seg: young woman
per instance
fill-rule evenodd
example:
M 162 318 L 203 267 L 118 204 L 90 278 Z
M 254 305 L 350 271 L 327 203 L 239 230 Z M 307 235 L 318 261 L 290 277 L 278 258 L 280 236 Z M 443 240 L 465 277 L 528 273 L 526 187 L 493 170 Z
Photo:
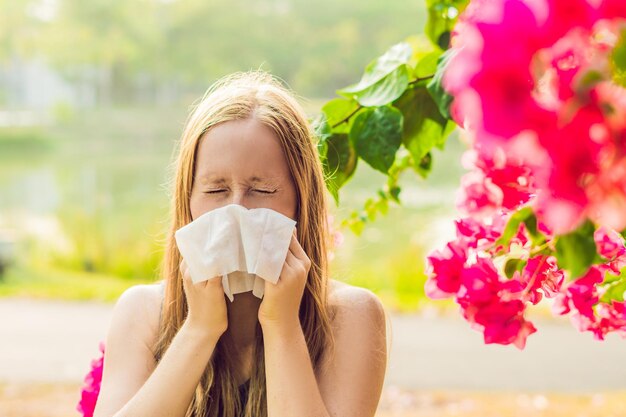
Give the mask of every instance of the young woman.
M 382 388 L 387 360 L 385 314 L 379 299 L 370 291 L 329 279 L 328 260 L 327 198 L 323 174 L 313 135 L 304 112 L 292 94 L 270 75 L 259 70 L 227 76 L 214 84 L 189 116 L 179 146 L 174 175 L 171 221 L 160 284 L 132 286 L 117 301 L 107 336 L 101 389 L 93 416 L 205 417 L 369 417 L 375 414 Z M 208 211 L 234 203 L 249 208 L 268 207 L 298 222 L 277 284 L 266 282 L 262 300 L 249 293 L 236 294 L 233 303 L 225 297 L 220 278 L 193 283 L 174 240 L 175 231 Z

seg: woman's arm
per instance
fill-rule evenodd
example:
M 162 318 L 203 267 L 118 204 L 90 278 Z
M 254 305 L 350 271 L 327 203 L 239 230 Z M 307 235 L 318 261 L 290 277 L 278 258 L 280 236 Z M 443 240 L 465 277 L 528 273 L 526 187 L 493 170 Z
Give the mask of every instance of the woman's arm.
M 140 417 L 144 416 L 169 417 L 184 416 L 202 374 L 212 354 L 219 337 L 185 321 L 156 367 L 149 346 L 149 338 L 145 321 L 147 317 L 142 312 L 142 306 L 149 302 L 145 293 L 140 287 L 130 287 L 120 298 L 114 310 L 106 344 L 103 372 L 102 385 L 93 417 L 127 416 Z
M 268 417 L 289 417 L 293 416 L 306 417 L 330 417 L 323 402 L 317 383 L 303 332 L 298 321 L 289 326 L 267 326 L 263 327 L 267 397 Z
M 335 300 L 337 311 L 333 324 L 336 345 L 334 354 L 325 358 L 319 371 L 314 373 L 305 339 L 300 325 L 280 326 L 265 325 L 263 329 L 265 348 L 266 375 L 268 398 L 268 417 L 290 417 L 295 415 L 305 417 L 371 417 L 375 415 L 383 385 L 387 359 L 386 340 L 386 322 L 384 310 L 378 298 L 370 291 L 355 287 L 349 287 L 338 292 Z

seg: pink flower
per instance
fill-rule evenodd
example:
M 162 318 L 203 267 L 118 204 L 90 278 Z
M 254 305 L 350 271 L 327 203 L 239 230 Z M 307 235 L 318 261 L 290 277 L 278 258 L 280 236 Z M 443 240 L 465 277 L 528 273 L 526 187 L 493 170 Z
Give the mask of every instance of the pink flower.
M 502 206 L 503 196 L 502 190 L 489 178 L 481 171 L 477 170 L 466 174 L 461 179 L 461 186 L 458 193 L 456 203 L 457 208 L 463 212 L 481 216 L 491 216 L 498 208 Z
M 433 299 L 446 298 L 455 294 L 459 290 L 461 283 L 461 275 L 466 259 L 466 250 L 463 245 L 456 242 L 449 242 L 443 250 L 439 251 L 435 251 L 427 257 L 428 262 L 426 272 L 428 279 L 425 285 L 426 294 Z
M 513 300 L 506 302 L 499 302 L 493 303 L 479 310 L 475 317 L 476 322 L 484 325 L 484 342 L 487 344 L 491 343 L 506 344 L 513 344 L 521 350 L 525 347 L 527 337 L 537 331 L 533 324 L 525 319 L 523 314 L 525 308 L 523 302 L 519 300 Z
M 593 307 L 599 302 L 599 294 L 596 286 L 603 282 L 603 274 L 597 267 L 591 267 L 584 276 L 577 279 L 571 282 L 563 289 L 559 295 L 559 300 L 555 305 L 555 313 L 561 315 L 574 311 L 579 322 L 583 319 L 593 323 L 595 319 Z
M 534 305 L 538 304 L 544 296 L 551 298 L 555 297 L 558 293 L 564 281 L 564 273 L 556 266 L 556 259 L 552 256 L 548 257 L 539 255 L 529 259 L 519 279 L 525 287 L 526 299 Z
M 598 268 L 605 271 L 609 271 L 617 275 L 619 275 L 622 268 L 626 267 L 626 246 L 624 240 L 620 234 L 613 230 L 610 230 L 605 227 L 601 226 L 594 233 L 594 238 L 597 247 L 598 253 L 609 261 L 607 264 L 599 265 Z
M 81 390 L 81 398 L 76 408 L 85 417 L 92 417 L 94 412 L 100 389 L 102 375 L 105 345 L 102 340 L 99 344 L 99 349 L 101 353 L 98 358 L 92 360 L 90 370 L 84 379 L 84 384 Z
M 489 258 L 478 258 L 476 263 L 464 269 L 462 275 L 462 286 L 457 297 L 457 302 L 461 307 L 464 317 L 471 323 L 473 328 L 483 332 L 485 343 L 513 344 L 520 349 L 524 349 L 527 336 L 535 332 L 535 327 L 524 318 L 525 305 L 523 301 L 517 298 L 522 288 L 520 282 L 514 280 L 508 281 L 500 279 L 497 270 Z

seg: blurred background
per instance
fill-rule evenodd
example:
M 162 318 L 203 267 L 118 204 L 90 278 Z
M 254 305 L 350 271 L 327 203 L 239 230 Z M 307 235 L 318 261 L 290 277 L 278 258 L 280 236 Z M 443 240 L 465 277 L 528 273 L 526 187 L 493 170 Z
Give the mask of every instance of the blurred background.
M 128 286 L 156 281 L 168 219 L 167 183 L 171 174 L 169 163 L 189 110 L 214 80 L 231 72 L 259 68 L 271 71 L 295 91 L 311 118 L 341 88 L 358 81 L 366 64 L 393 44 L 423 31 L 426 4 L 421 0 L 366 1 L 360 0 L 244 0 L 216 1 L 194 0 L 0 0 L 0 416 L 75 416 L 82 378 L 105 336 L 113 303 Z M 460 157 L 465 147 L 454 133 L 444 151 L 434 150 L 433 172 L 426 181 L 414 174 L 401 178 L 403 206 L 391 206 L 388 214 L 367 225 L 360 237 L 345 229 L 332 261 L 333 278 L 371 289 L 382 299 L 390 315 L 391 359 L 379 416 L 417 416 L 626 415 L 619 399 L 626 388 L 625 367 L 615 367 L 613 360 L 623 356 L 623 343 L 615 339 L 601 345 L 578 333 L 567 323 L 550 319 L 546 312 L 536 311 L 537 319 L 546 321 L 523 354 L 511 347 L 483 346 L 480 334 L 471 331 L 450 302 L 431 302 L 423 296 L 425 254 L 453 237 L 454 201 L 462 170 Z M 354 177 L 340 190 L 341 206 L 332 208 L 335 227 L 386 182 L 386 177 L 361 163 Z M 559 341 L 569 343 L 579 359 L 575 366 L 565 358 Z M 607 364 L 590 365 L 600 354 Z M 497 397 L 486 394 L 500 389 Z

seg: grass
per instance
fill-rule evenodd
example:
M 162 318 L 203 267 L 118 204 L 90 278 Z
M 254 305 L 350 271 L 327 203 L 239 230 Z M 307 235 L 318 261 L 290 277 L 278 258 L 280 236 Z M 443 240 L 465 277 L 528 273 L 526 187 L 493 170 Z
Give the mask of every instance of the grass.
M 94 273 L 79 272 L 68 270 L 62 270 L 51 268 L 27 268 L 18 266 L 9 268 L 6 274 L 0 282 L 0 297 L 21 297 L 72 300 L 98 300 L 108 302 L 114 302 L 124 290 L 133 285 L 138 284 L 150 283 L 155 281 L 122 279 L 116 276 Z

